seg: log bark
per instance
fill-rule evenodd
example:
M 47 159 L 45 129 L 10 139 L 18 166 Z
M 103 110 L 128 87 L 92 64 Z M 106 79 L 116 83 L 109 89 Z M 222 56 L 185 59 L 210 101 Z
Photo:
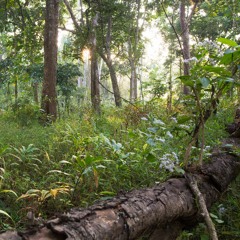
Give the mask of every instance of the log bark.
M 37 229 L 25 232 L 8 232 L 0 235 L 0 240 L 21 240 L 25 239 L 32 240 L 53 240 L 57 239 L 78 240 L 90 240 L 94 239 L 101 240 L 117 240 L 138 239 L 144 236 L 148 239 L 155 240 L 159 239 L 164 240 L 171 240 L 176 239 L 183 229 L 191 227 L 203 220 L 201 212 L 196 205 L 194 195 L 189 187 L 187 179 L 183 176 L 169 179 L 164 184 L 158 184 L 153 187 L 140 190 L 136 190 L 126 193 L 122 193 L 115 197 L 109 200 L 97 203 L 86 209 L 75 208 L 66 213 L 48 221 Z M 223 146 L 214 150 L 210 162 L 199 168 L 189 168 L 187 171 L 193 174 L 198 183 L 199 188 L 209 209 L 213 203 L 217 201 L 228 186 L 236 177 L 240 171 L 240 164 L 239 157 L 230 152 L 232 151 L 227 152 L 230 144 L 234 147 L 240 147 L 240 139 L 236 138 L 229 138 L 223 142 Z

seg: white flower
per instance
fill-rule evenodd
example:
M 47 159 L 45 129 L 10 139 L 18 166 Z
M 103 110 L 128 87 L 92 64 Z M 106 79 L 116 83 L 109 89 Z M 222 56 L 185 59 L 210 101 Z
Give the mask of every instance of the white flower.
M 174 117 L 172 117 L 171 120 L 176 123 L 178 122 L 176 118 Z
M 196 57 L 192 57 L 191 59 L 190 57 L 190 61 L 193 62 L 198 62 L 198 59 Z
M 162 121 L 158 119 L 154 119 L 153 123 L 156 124 L 164 125 L 166 124 Z
M 166 135 L 171 138 L 173 138 L 173 136 L 168 130 L 166 134 Z
M 226 208 L 222 206 L 218 209 L 220 215 L 222 215 L 226 212 Z
M 156 140 L 161 142 L 164 143 L 165 141 L 165 139 L 161 138 L 156 138 Z
M 181 124 L 178 126 L 183 129 L 188 130 L 190 129 L 190 126 Z
M 195 57 L 193 57 L 189 59 L 184 59 L 183 62 L 185 63 L 194 62 L 198 62 L 198 59 Z
M 173 172 L 175 169 L 175 165 L 179 163 L 179 160 L 177 154 L 174 152 L 173 151 L 170 155 L 169 153 L 164 155 L 159 159 L 160 161 L 160 163 L 159 168 L 167 170 L 171 172 Z

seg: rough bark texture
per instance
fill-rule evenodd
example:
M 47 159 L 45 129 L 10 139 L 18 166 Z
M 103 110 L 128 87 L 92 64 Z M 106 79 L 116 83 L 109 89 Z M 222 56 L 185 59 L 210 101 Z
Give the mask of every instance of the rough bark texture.
M 63 239 L 74 240 L 91 240 L 95 239 L 100 240 L 117 240 L 138 239 L 144 235 L 149 239 L 154 240 L 158 239 L 173 240 L 179 235 L 183 228 L 192 226 L 202 219 L 201 213 L 198 209 L 193 195 L 188 185 L 187 179 L 183 177 L 169 179 L 164 183 L 153 187 L 141 190 L 135 190 L 131 192 L 122 194 L 109 200 L 100 202 L 86 209 L 80 209 L 76 208 L 48 222 L 38 230 L 25 233 L 6 233 L 0 236 L 0 240 L 17 240 L 21 239 L 38 240 L 42 239 L 47 240 Z M 188 170 L 197 180 L 199 188 L 209 209 L 219 198 L 227 188 L 231 181 L 236 178 L 240 171 L 240 164 L 239 157 L 231 153 L 227 153 L 229 144 L 240 147 L 240 139 L 234 138 L 230 138 L 223 143 L 223 147 L 215 149 L 210 162 L 197 169 L 192 168 Z M 12 239 L 9 234 L 12 234 Z
M 57 48 L 58 26 L 58 18 L 59 4 L 59 0 L 46 0 L 46 20 L 45 24 L 44 43 L 44 77 L 42 95 L 42 108 L 47 115 L 51 115 L 53 120 L 55 120 L 57 116 L 56 90 L 56 86 L 57 64 Z

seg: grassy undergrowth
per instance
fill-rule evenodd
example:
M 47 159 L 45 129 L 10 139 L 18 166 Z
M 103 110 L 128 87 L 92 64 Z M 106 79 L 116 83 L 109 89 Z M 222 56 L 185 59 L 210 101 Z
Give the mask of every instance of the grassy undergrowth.
M 23 119 L 19 121 L 9 112 L 0 114 L 0 185 L 1 189 L 0 196 L 0 229 L 7 229 L 13 227 L 23 227 L 29 219 L 29 212 L 36 217 L 47 217 L 66 210 L 74 206 L 87 207 L 97 200 L 110 198 L 119 192 L 153 185 L 156 182 L 162 182 L 173 173 L 178 174 L 182 173 L 181 165 L 186 147 L 190 139 L 189 134 L 193 128 L 193 122 L 186 117 L 187 113 L 178 112 L 170 117 L 166 114 L 163 106 L 154 107 L 150 106 L 127 106 L 122 109 L 117 109 L 109 107 L 104 109 L 101 116 L 95 116 L 90 110 L 85 110 L 80 116 L 73 115 L 59 120 L 54 124 L 43 126 L 34 117 L 29 121 L 24 121 L 24 115 L 20 115 Z M 206 126 L 205 137 L 206 145 L 204 152 L 206 159 L 212 147 L 219 143 L 221 139 L 227 136 L 224 130 L 225 124 L 233 120 L 233 109 L 222 106 L 216 115 L 209 120 Z M 230 200 L 224 200 L 224 209 L 231 211 L 239 210 L 239 203 L 236 202 L 239 195 L 234 186 L 229 190 L 231 191 Z M 223 220 L 226 226 L 234 221 L 228 219 L 229 213 L 218 213 L 221 206 L 216 207 L 214 214 Z M 199 150 L 198 146 L 193 148 L 191 161 L 196 161 Z M 233 232 L 235 228 L 222 228 L 221 234 Z M 189 233 L 181 239 L 192 239 Z

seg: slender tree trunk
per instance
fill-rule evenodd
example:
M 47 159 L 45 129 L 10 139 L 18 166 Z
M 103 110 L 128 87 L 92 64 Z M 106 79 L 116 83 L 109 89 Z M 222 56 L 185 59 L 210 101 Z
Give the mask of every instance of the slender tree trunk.
M 180 24 L 182 33 L 182 37 L 183 57 L 184 75 L 189 75 L 190 73 L 190 66 L 188 60 L 190 59 L 190 55 L 189 38 L 189 24 L 186 17 L 186 13 L 185 8 L 186 8 L 185 3 L 186 0 L 181 0 L 180 5 Z M 189 88 L 186 86 L 184 86 L 183 90 L 184 94 L 189 94 Z
M 117 107 L 121 107 L 122 105 L 121 97 L 116 74 L 112 60 L 111 53 L 111 41 L 112 35 L 111 37 L 112 27 L 112 16 L 109 16 L 108 23 L 108 29 L 106 39 L 106 50 L 107 56 L 106 58 L 104 54 L 101 54 L 102 59 L 104 60 L 107 65 L 109 69 L 112 85 L 114 95 L 115 103 L 115 104 Z
M 102 113 L 101 112 L 100 105 L 100 93 L 99 78 L 98 67 L 97 54 L 96 47 L 97 43 L 96 34 L 96 30 L 98 18 L 98 14 L 96 14 L 96 15 L 93 19 L 92 25 L 91 42 L 91 50 L 90 48 L 91 56 L 91 100 L 94 111 L 98 114 Z
M 130 102 L 135 102 L 137 99 L 138 94 L 137 83 L 137 77 L 136 68 L 134 52 L 131 40 L 129 38 L 128 45 L 128 49 L 129 59 L 131 75 L 130 78 Z
M 172 111 L 172 97 L 173 93 L 172 86 L 172 61 L 169 67 L 169 77 L 168 86 L 169 94 L 168 92 L 167 107 L 167 111 L 169 115 Z
M 110 73 L 111 80 L 112 84 L 113 92 L 114 92 L 115 104 L 117 107 L 121 107 L 122 105 L 122 103 L 120 93 L 119 87 L 118 85 L 116 73 L 113 65 L 111 59 L 110 60 L 107 65 L 109 69 Z
M 94 111 L 98 114 L 100 114 L 101 111 L 100 106 L 100 91 L 99 82 L 98 65 L 97 56 L 96 52 L 96 48 L 92 48 L 94 49 L 91 49 L 91 100 Z
M 103 53 L 99 53 L 102 58 L 106 64 L 109 70 L 113 91 L 115 101 L 115 105 L 118 107 L 121 107 L 122 105 L 121 97 L 119 88 L 116 73 L 112 62 L 111 55 L 107 55 L 109 56 L 107 58 Z
M 38 84 L 39 83 L 35 82 L 33 84 L 32 82 L 33 93 L 34 101 L 38 106 L 39 102 L 38 89 Z
M 56 96 L 57 98 L 56 89 L 57 67 L 57 53 L 58 47 L 57 49 L 58 26 L 59 0 L 46 0 L 46 19 L 45 23 L 44 44 L 44 77 L 42 95 L 42 108 L 46 114 L 51 116 L 53 121 L 57 119 L 57 103 Z
M 135 25 L 131 26 L 130 30 L 131 32 L 132 30 L 133 34 L 130 32 L 129 34 L 130 36 L 128 40 L 128 51 L 130 67 L 131 74 L 130 81 L 130 100 L 131 102 L 135 102 L 137 100 L 138 94 L 138 84 L 137 67 L 139 59 L 138 54 L 139 33 L 139 22 L 140 16 L 141 0 L 136 0 L 136 4 L 137 8 L 136 11 L 137 15 L 136 16 L 136 20 Z
M 17 103 L 18 95 L 18 78 L 19 77 L 15 76 L 14 87 L 14 93 L 15 99 L 15 103 Z
M 6 90 L 7 98 L 7 102 L 6 100 L 7 105 L 7 109 L 8 109 L 11 102 L 11 95 L 10 84 L 8 81 L 7 86 L 7 92 Z
M 131 73 L 130 82 L 130 100 L 131 102 L 135 102 L 137 100 L 138 92 L 137 75 L 136 71 L 136 67 L 134 58 L 130 56 L 129 60 L 130 64 Z

